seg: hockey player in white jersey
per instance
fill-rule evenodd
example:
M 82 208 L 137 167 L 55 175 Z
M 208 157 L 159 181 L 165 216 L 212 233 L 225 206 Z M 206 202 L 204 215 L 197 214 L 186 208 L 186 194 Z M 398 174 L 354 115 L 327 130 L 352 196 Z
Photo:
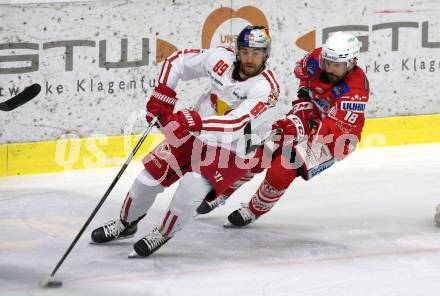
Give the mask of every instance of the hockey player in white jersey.
M 125 199 L 120 214 L 120 218 L 109 222 L 93 231 L 91 237 L 94 242 L 101 243 L 133 236 L 137 230 L 137 223 L 144 217 L 158 195 L 177 180 L 181 179 L 173 198 L 163 218 L 151 232 L 134 244 L 134 251 L 131 256 L 149 256 L 163 245 L 190 220 L 197 208 L 206 196 L 216 197 L 247 172 L 249 165 L 248 160 L 252 158 L 255 148 L 271 133 L 273 112 L 280 91 L 278 83 L 272 71 L 267 68 L 266 62 L 269 57 L 271 40 L 266 28 L 258 26 L 246 26 L 238 36 L 235 51 L 225 48 L 178 50 L 164 61 L 158 80 L 159 84 L 155 89 L 147 104 L 147 121 L 151 123 L 152 117 L 158 117 L 166 139 L 144 158 L 143 162 L 145 167 L 134 182 Z M 174 90 L 179 80 L 190 80 L 201 77 L 210 78 L 211 86 L 210 92 L 202 96 L 192 110 L 186 109 L 173 113 L 177 98 Z

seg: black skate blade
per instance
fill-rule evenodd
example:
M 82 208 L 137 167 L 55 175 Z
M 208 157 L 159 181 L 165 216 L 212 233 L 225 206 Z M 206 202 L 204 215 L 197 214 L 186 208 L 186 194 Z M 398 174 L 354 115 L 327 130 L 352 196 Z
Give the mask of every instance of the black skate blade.
M 236 229 L 246 227 L 244 226 L 238 226 L 231 224 L 233 223 L 227 222 L 224 225 L 223 223 L 223 227 L 229 229 Z
M 143 257 L 136 253 L 136 251 L 131 251 L 133 252 L 129 253 L 128 258 L 131 259 L 135 259 L 146 258 L 144 257 Z
M 102 245 L 106 244 L 107 245 L 113 243 L 111 242 L 115 242 L 127 239 L 132 238 L 136 235 L 134 234 L 131 235 L 122 237 L 119 237 L 107 242 L 96 242 L 92 240 L 90 241 L 89 242 L 90 245 Z

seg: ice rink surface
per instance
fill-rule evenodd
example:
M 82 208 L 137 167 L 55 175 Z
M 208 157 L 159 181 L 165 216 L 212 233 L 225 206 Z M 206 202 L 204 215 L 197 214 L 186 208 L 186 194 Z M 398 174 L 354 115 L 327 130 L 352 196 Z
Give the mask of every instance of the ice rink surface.
M 298 295 L 415 296 L 440 295 L 440 230 L 433 221 L 435 207 L 440 201 L 440 144 L 429 144 L 380 148 L 362 149 L 309 182 L 297 179 L 273 210 L 246 229 L 226 229 L 222 227 L 228 214 L 254 193 L 263 176 L 259 176 L 239 190 L 226 205 L 207 215 L 196 218 L 154 255 L 146 259 L 127 259 L 133 243 L 160 221 L 172 196 L 175 186 L 159 196 L 148 215 L 140 224 L 140 228 L 135 238 L 106 245 L 89 245 L 91 230 L 118 215 L 122 200 L 141 167 L 138 162 L 131 165 L 57 274 L 64 284 L 61 289 L 38 289 L 38 281 L 50 273 L 98 202 L 120 168 L 69 172 L 54 174 L 0 178 L 0 295 L 191 295 Z

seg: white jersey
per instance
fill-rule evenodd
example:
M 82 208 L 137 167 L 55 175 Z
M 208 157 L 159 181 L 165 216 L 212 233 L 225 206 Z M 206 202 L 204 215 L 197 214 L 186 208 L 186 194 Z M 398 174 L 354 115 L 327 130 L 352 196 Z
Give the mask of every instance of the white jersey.
M 271 129 L 274 107 L 277 102 L 280 89 L 279 85 L 272 71 L 267 68 L 261 73 L 244 81 L 238 81 L 233 79 L 234 64 L 236 60 L 235 53 L 230 49 L 220 47 L 209 49 L 193 49 L 179 50 L 165 60 L 159 78 L 159 83 L 165 84 L 172 89 L 176 88 L 179 80 L 189 80 L 202 77 L 210 77 L 211 85 L 210 91 L 200 98 L 194 108 L 202 118 L 202 129 L 200 133 L 192 133 L 199 139 L 211 146 L 219 146 L 229 149 L 241 157 L 248 158 L 252 156 L 255 149 L 270 133 Z

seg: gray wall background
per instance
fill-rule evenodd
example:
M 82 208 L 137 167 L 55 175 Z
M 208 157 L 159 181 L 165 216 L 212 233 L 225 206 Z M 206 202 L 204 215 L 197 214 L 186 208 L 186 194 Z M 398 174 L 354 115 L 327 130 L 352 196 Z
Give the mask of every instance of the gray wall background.
M 287 110 L 297 87 L 292 71 L 296 61 L 307 53 L 296 44 L 298 38 L 315 31 L 315 40 L 306 44 L 320 46 L 328 33 L 335 27 L 351 31 L 364 42 L 359 64 L 367 71 L 372 92 L 367 110 L 368 118 L 421 114 L 440 113 L 439 85 L 440 61 L 440 1 L 395 1 L 349 0 L 327 1 L 312 0 L 304 1 L 238 1 L 143 1 L 133 0 L 74 3 L 60 3 L 0 5 L 0 102 L 12 96 L 12 91 L 38 81 L 42 86 L 42 92 L 36 99 L 11 112 L 0 112 L 0 143 L 30 142 L 57 139 L 66 134 L 73 133 L 81 137 L 101 135 L 116 135 L 139 132 L 145 127 L 144 107 L 160 69 L 156 62 L 156 45 L 166 41 L 178 48 L 201 48 L 204 23 L 210 14 L 221 7 L 237 12 L 243 7 L 252 6 L 262 12 L 268 22 L 273 41 L 270 63 L 282 87 L 281 101 L 278 107 L 280 115 Z M 232 39 L 248 22 L 239 12 L 237 16 L 226 20 L 214 31 L 210 46 L 229 45 Z M 178 88 L 179 108 L 191 106 L 208 85 L 206 80 L 179 84 Z M 34 63 L 27 61 L 13 61 L 19 55 L 25 55 L 25 60 L 34 59 Z

